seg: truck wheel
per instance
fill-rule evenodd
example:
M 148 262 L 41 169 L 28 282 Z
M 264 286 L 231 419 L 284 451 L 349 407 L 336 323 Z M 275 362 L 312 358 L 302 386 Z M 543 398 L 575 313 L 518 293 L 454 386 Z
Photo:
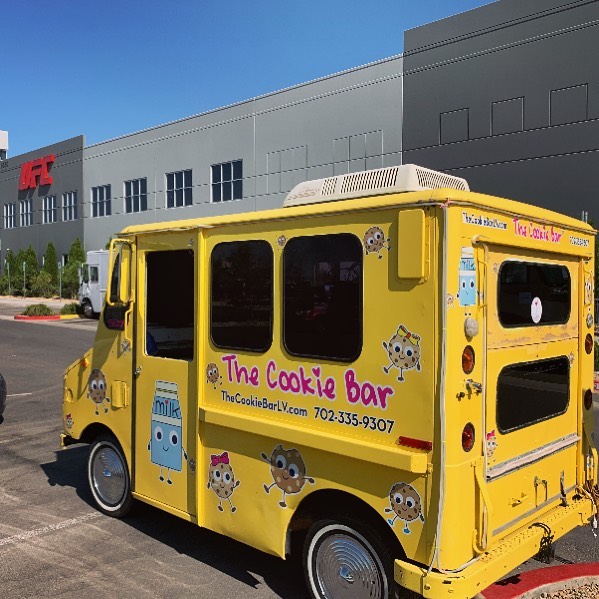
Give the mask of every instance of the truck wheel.
M 330 520 L 322 520 L 314 523 L 309 530 L 304 544 L 303 565 L 310 596 L 315 599 L 397 599 L 408 595 L 399 594 L 405 592 L 395 584 L 393 576 L 393 558 L 374 531 L 368 531 L 356 523 L 352 522 L 343 523 Z
M 117 440 L 111 435 L 102 435 L 91 444 L 88 462 L 88 478 L 91 492 L 100 511 L 112 517 L 121 518 L 125 516 L 130 512 L 133 502 L 133 498 L 131 494 L 130 481 L 127 464 L 122 450 Z
M 94 317 L 94 313 L 93 308 L 90 302 L 86 300 L 86 301 L 83 302 L 82 307 L 83 312 L 86 318 L 91 319 Z

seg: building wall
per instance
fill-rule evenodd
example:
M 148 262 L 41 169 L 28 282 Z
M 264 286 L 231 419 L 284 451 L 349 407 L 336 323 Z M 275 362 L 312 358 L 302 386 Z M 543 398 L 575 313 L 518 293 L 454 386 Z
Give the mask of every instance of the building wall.
M 502 0 L 480 8 L 411 30 L 405 33 L 403 160 L 465 177 L 473 190 L 509 197 L 547 207 L 578 217 L 584 209 L 599 224 L 599 207 L 595 199 L 599 176 L 599 76 L 595 57 L 599 39 L 599 2 L 580 0 Z
M 63 254 L 67 254 L 73 240 L 77 237 L 83 240 L 83 221 L 80 217 L 81 213 L 81 199 L 83 191 L 83 156 L 84 136 L 80 136 L 23 154 L 0 162 L 0 224 L 1 264 L 3 273 L 4 259 L 9 248 L 15 253 L 20 249 L 25 249 L 31 244 L 39 257 L 40 265 L 49 240 L 54 243 L 59 257 Z M 51 155 L 55 154 L 55 160 L 51 167 L 50 174 L 53 180 L 51 185 L 45 185 L 19 192 L 19 182 L 22 164 Z M 78 220 L 62 221 L 62 204 L 63 194 L 74 191 L 77 195 L 78 207 Z M 43 197 L 56 196 L 56 201 L 58 222 L 43 224 Z M 28 226 L 20 226 L 20 201 L 28 199 L 32 200 L 32 224 Z M 15 228 L 6 229 L 3 217 L 6 203 L 15 203 Z
M 280 207 L 287 192 L 299 181 L 368 168 L 400 164 L 402 115 L 401 73 L 402 58 L 395 57 L 295 87 L 116 139 L 86 147 L 84 151 L 84 219 L 85 245 L 87 249 L 103 248 L 110 236 L 130 224 Z M 243 199 L 217 203 L 211 202 L 211 165 L 243 160 Z M 193 205 L 174 208 L 166 208 L 166 173 L 192 169 Z M 148 211 L 130 214 L 125 213 L 124 181 L 147 177 Z M 112 216 L 92 217 L 91 188 L 104 185 L 111 185 Z

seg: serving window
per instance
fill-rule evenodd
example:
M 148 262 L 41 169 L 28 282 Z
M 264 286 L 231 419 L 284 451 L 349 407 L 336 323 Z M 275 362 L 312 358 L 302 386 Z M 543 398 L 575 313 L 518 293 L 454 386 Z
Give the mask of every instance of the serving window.
M 284 344 L 287 351 L 292 355 L 320 359 L 328 359 L 346 362 L 354 361 L 362 351 L 362 300 L 363 249 L 360 241 L 354 234 L 340 234 L 296 237 L 289 240 L 285 246 L 283 257 L 283 287 L 284 291 L 283 328 Z
M 219 348 L 260 352 L 265 352 L 270 348 L 272 341 L 273 303 L 273 250 L 267 241 L 252 240 L 237 242 L 225 242 L 215 245 L 211 255 L 211 286 L 210 329 L 212 342 Z

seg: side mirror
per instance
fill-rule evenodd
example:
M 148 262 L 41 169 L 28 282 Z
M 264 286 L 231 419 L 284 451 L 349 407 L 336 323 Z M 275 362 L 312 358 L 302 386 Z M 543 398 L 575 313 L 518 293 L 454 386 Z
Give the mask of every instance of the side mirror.
M 131 271 L 133 255 L 133 247 L 130 241 L 118 239 L 113 239 L 110 245 L 110 262 L 112 265 L 110 280 L 109 292 L 107 296 L 107 304 L 113 306 L 119 304 L 126 304 L 130 302 L 132 298 L 132 290 Z

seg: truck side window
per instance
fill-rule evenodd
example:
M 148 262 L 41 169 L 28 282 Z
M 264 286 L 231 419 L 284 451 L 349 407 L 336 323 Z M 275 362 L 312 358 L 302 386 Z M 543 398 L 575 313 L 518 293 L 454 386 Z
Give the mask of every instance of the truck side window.
M 220 243 L 214 247 L 211 257 L 211 280 L 210 327 L 212 343 L 220 348 L 265 352 L 270 348 L 272 340 L 273 304 L 273 252 L 269 242 L 258 240 Z
M 99 279 L 99 270 L 97 266 L 89 266 L 89 282 L 92 283 L 98 283 Z
M 499 375 L 497 385 L 497 422 L 500 432 L 504 433 L 523 428 L 565 413 L 569 402 L 569 388 L 570 366 L 569 359 L 565 356 L 554 358 L 510 365 L 503 368 Z
M 194 255 L 191 250 L 151 251 L 146 256 L 146 315 L 145 354 L 159 357 L 192 361 L 194 353 L 194 334 L 195 330 L 194 313 L 195 272 L 194 265 Z
M 305 357 L 330 359 L 345 362 L 353 361 L 360 355 L 362 348 L 362 270 L 363 249 L 359 239 L 351 234 L 336 234 L 292 238 L 284 248 L 283 261 L 284 293 L 283 328 L 284 344 L 289 354 Z
M 512 261 L 506 261 L 500 266 L 498 284 L 498 313 L 501 324 L 507 328 L 513 327 L 536 326 L 566 323 L 569 319 L 571 307 L 571 281 L 569 271 L 565 265 Z M 534 319 L 531 310 L 533 301 L 538 305 Z

